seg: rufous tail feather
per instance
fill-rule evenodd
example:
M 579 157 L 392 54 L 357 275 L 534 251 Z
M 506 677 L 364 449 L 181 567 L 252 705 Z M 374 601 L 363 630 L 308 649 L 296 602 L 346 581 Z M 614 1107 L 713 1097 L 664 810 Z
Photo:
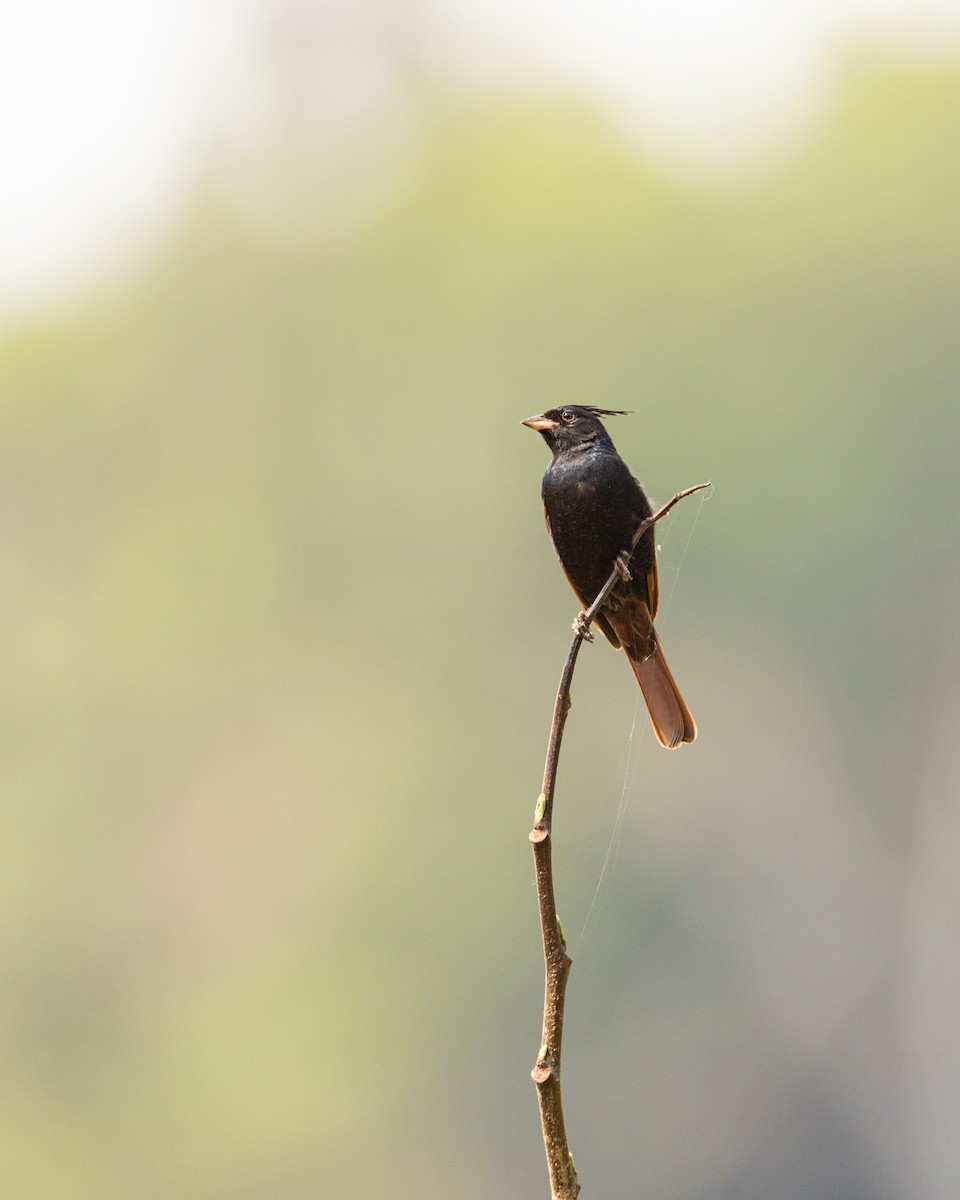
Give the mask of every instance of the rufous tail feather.
M 665 748 L 675 748 L 684 743 L 693 743 L 697 733 L 696 723 L 673 677 L 665 658 L 647 606 L 643 601 L 638 601 L 631 611 L 624 609 L 607 615 L 627 655 L 644 697 L 657 738 Z

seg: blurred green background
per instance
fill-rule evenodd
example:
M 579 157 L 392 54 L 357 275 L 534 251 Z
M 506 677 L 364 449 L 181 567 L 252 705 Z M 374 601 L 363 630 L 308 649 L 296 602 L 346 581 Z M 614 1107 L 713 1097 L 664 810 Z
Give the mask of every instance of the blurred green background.
M 809 135 L 762 169 L 697 179 L 659 164 L 589 102 L 550 89 L 474 94 L 411 71 L 403 81 L 404 123 L 373 171 L 364 148 L 332 168 L 286 96 L 256 148 L 212 161 L 175 227 L 147 261 L 56 311 L 8 320 L 0 347 L 3 643 L 0 844 L 0 1191 L 25 1200 L 361 1200 L 378 1195 L 453 1200 L 547 1194 L 531 1067 L 538 1047 L 543 975 L 528 841 L 554 694 L 576 609 L 544 532 L 538 490 L 547 450 L 518 421 L 552 404 L 585 402 L 638 411 L 610 425 L 619 449 L 657 499 L 709 478 L 715 490 L 687 501 L 660 527 L 663 642 L 701 728 L 695 748 L 668 755 L 656 746 L 627 664 L 599 642 L 581 654 L 557 800 L 555 859 L 560 909 L 573 954 L 564 1062 L 567 1123 L 585 1194 L 690 1200 L 929 1200 L 954 1196 L 960 1169 L 958 662 L 957 454 L 960 429 L 960 66 L 854 57 Z

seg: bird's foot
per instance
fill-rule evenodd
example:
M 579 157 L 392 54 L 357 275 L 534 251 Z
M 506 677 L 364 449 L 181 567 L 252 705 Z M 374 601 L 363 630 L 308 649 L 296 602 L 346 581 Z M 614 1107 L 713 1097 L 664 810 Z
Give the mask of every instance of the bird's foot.
M 628 552 L 624 551 L 619 554 L 615 561 L 614 566 L 621 578 L 625 582 L 629 582 L 632 577 L 629 567 L 629 560 L 630 556 Z
M 585 612 L 581 611 L 577 616 L 573 623 L 573 631 L 581 638 L 589 642 L 594 642 L 594 635 L 586 618 Z

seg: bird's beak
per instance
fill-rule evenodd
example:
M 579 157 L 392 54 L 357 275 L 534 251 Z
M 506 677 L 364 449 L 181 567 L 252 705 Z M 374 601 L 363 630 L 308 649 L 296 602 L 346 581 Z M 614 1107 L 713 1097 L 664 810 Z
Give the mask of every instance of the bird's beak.
M 552 430 L 558 428 L 559 423 L 541 414 L 527 419 L 520 423 L 538 432 L 542 432 Z

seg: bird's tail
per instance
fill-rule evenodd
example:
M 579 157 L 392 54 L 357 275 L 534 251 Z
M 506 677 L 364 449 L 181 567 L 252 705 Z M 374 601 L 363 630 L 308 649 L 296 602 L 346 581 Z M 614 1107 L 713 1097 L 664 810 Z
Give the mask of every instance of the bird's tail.
M 697 733 L 696 723 L 676 683 L 667 663 L 647 605 L 639 600 L 629 613 L 625 608 L 608 616 L 622 644 L 641 689 L 658 740 L 665 748 L 675 748 L 684 743 L 693 743 Z

